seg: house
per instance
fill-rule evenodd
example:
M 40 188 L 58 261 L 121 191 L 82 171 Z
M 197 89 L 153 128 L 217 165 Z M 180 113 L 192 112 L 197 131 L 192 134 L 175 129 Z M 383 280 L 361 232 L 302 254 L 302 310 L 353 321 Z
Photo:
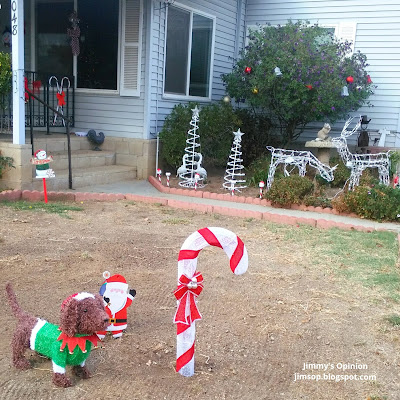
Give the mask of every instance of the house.
M 396 132 L 400 131 L 400 80 L 399 76 L 400 40 L 400 6 L 394 2 L 379 5 L 370 0 L 333 1 L 317 0 L 274 0 L 160 0 L 6 0 L 0 11 L 0 23 L 4 33 L 13 32 L 15 22 L 24 29 L 23 41 L 25 69 L 33 71 L 45 70 L 68 76 L 74 76 L 75 100 L 74 131 L 101 130 L 107 135 L 103 148 L 115 150 L 116 164 L 135 167 L 135 177 L 142 179 L 154 173 L 156 160 L 156 138 L 165 118 L 177 102 L 186 103 L 191 100 L 204 104 L 222 99 L 225 93 L 220 74 L 229 72 L 245 43 L 247 27 L 266 23 L 283 24 L 289 19 L 306 19 L 334 29 L 338 35 L 355 38 L 355 51 L 360 50 L 368 56 L 371 76 L 378 89 L 371 100 L 375 107 L 361 111 L 372 119 L 371 130 L 383 128 Z M 31 148 L 14 129 L 13 144 L 0 144 L 2 155 L 12 155 L 16 161 L 17 169 L 8 173 L 8 186 L 29 188 Z M 79 20 L 78 50 L 73 44 L 71 14 L 74 9 Z M 11 11 L 22 5 L 25 23 L 10 20 Z M 389 136 L 387 145 L 400 147 L 399 136 Z

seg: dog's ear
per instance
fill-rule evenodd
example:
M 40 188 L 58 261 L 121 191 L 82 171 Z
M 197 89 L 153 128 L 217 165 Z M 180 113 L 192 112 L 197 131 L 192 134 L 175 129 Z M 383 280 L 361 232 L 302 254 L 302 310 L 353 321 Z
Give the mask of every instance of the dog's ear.
M 60 325 L 61 330 L 67 335 L 71 337 L 75 335 L 77 331 L 78 313 L 78 301 L 72 298 L 67 301 L 67 302 L 61 310 Z
M 103 299 L 100 295 L 96 294 L 95 293 L 95 298 L 101 309 L 105 309 L 105 307 Z

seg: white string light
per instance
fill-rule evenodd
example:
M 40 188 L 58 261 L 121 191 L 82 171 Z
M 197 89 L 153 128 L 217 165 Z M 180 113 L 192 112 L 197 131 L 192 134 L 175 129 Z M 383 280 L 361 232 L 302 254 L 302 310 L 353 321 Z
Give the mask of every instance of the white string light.
M 285 176 L 289 176 L 292 171 L 297 167 L 300 176 L 305 176 L 307 164 L 309 165 L 317 170 L 323 178 L 329 182 L 333 181 L 334 177 L 333 172 L 337 167 L 337 165 L 333 167 L 324 164 L 313 154 L 309 151 L 303 151 L 289 150 L 269 146 L 265 147 L 271 152 L 271 161 L 269 169 L 267 184 L 267 190 L 269 190 L 273 182 L 276 169 L 279 164 L 284 164 L 284 172 Z M 288 165 L 292 165 L 293 167 L 290 172 L 286 169 Z
M 353 129 L 349 132 L 347 129 L 353 118 L 349 118 L 346 122 L 339 137 L 332 139 L 332 143 L 336 146 L 344 164 L 351 170 L 349 181 L 349 190 L 353 190 L 360 182 L 360 178 L 363 172 L 367 168 L 378 168 L 379 177 L 380 183 L 384 184 L 388 186 L 390 183 L 389 175 L 390 161 L 389 155 L 390 151 L 373 154 L 354 154 L 349 151 L 346 138 L 355 133 L 361 127 L 361 118 Z
M 240 127 L 236 132 L 233 132 L 234 138 L 230 153 L 224 178 L 225 182 L 223 184 L 223 188 L 230 190 L 233 196 L 235 191 L 241 192 L 239 190 L 248 187 L 242 184 L 246 182 L 246 180 L 242 178 L 246 175 L 242 171 L 244 168 L 243 163 L 242 165 L 243 160 L 241 157 L 242 153 L 241 148 L 241 137 L 244 133 L 240 131 Z
M 179 186 L 187 188 L 202 188 L 205 186 L 203 181 L 207 176 L 207 171 L 201 166 L 202 160 L 202 154 L 195 150 L 200 147 L 200 145 L 197 140 L 200 136 L 195 132 L 198 130 L 199 114 L 199 110 L 197 106 L 192 111 L 192 118 L 190 122 L 192 128 L 188 130 L 186 144 L 185 153 L 182 159 L 183 164 L 177 169 L 177 174 L 181 179 Z M 198 174 L 198 179 L 196 176 Z

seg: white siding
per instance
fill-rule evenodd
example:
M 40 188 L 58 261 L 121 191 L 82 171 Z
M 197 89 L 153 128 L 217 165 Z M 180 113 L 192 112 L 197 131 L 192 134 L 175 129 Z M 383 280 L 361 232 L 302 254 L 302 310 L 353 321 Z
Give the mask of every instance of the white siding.
M 194 9 L 216 17 L 216 25 L 214 55 L 212 90 L 212 101 L 220 101 L 225 94 L 225 90 L 221 78 L 221 74 L 229 72 L 233 65 L 233 57 L 235 53 L 237 35 L 236 31 L 237 27 L 237 12 L 238 4 L 242 4 L 239 19 L 241 22 L 239 26 L 240 30 L 238 38 L 240 39 L 239 47 L 243 44 L 244 21 L 244 16 L 246 0 L 199 0 L 195 2 L 187 0 L 180 0 L 179 4 L 190 7 Z M 165 8 L 160 8 L 161 2 L 155 2 L 155 9 L 153 19 L 153 46 L 151 50 L 152 64 L 151 86 L 150 129 L 150 133 L 154 135 L 161 130 L 164 119 L 170 112 L 175 104 L 180 102 L 176 100 L 168 99 L 163 98 L 164 60 L 165 36 Z M 181 102 L 187 105 L 187 100 Z
M 398 131 L 400 127 L 400 2 L 396 0 L 387 0 L 380 2 L 373 0 L 274 0 L 248 0 L 246 19 L 248 25 L 272 23 L 272 25 L 285 24 L 288 19 L 297 20 L 307 20 L 313 23 L 326 24 L 335 24 L 345 21 L 352 21 L 357 23 L 357 28 L 355 44 L 355 51 L 359 50 L 367 56 L 369 65 L 368 71 L 374 84 L 378 86 L 374 95 L 369 98 L 374 108 L 363 107 L 357 114 L 367 114 L 372 120 L 369 127 L 372 130 L 378 130 L 385 127 L 392 131 Z M 387 141 L 387 145 L 394 145 L 395 136 L 390 136 Z M 336 124 L 338 128 L 342 124 Z M 319 124 L 319 128 L 323 125 Z

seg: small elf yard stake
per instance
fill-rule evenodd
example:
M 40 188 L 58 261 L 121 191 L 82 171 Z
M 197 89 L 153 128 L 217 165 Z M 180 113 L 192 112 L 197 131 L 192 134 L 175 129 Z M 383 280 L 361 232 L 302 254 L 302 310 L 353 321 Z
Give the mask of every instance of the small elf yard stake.
M 53 157 L 47 155 L 45 150 L 39 149 L 34 154 L 34 158 L 30 159 L 31 164 L 36 165 L 36 178 L 43 180 L 44 200 L 46 204 L 48 201 L 47 197 L 47 193 L 46 178 L 54 178 L 55 176 L 54 170 L 50 168 L 49 163 L 53 161 Z
M 216 227 L 210 227 L 201 229 L 195 232 L 188 237 L 183 244 L 178 257 L 178 286 L 174 293 L 177 300 L 177 310 L 173 322 L 177 324 L 177 354 L 176 371 L 185 376 L 193 376 L 194 370 L 195 321 L 202 318 L 196 303 L 196 299 L 203 290 L 203 277 L 201 273 L 196 271 L 198 255 L 202 249 L 210 245 L 222 248 L 229 258 L 230 268 L 234 274 L 239 275 L 245 273 L 248 267 L 248 254 L 245 246 L 241 239 L 235 234 L 227 229 Z

